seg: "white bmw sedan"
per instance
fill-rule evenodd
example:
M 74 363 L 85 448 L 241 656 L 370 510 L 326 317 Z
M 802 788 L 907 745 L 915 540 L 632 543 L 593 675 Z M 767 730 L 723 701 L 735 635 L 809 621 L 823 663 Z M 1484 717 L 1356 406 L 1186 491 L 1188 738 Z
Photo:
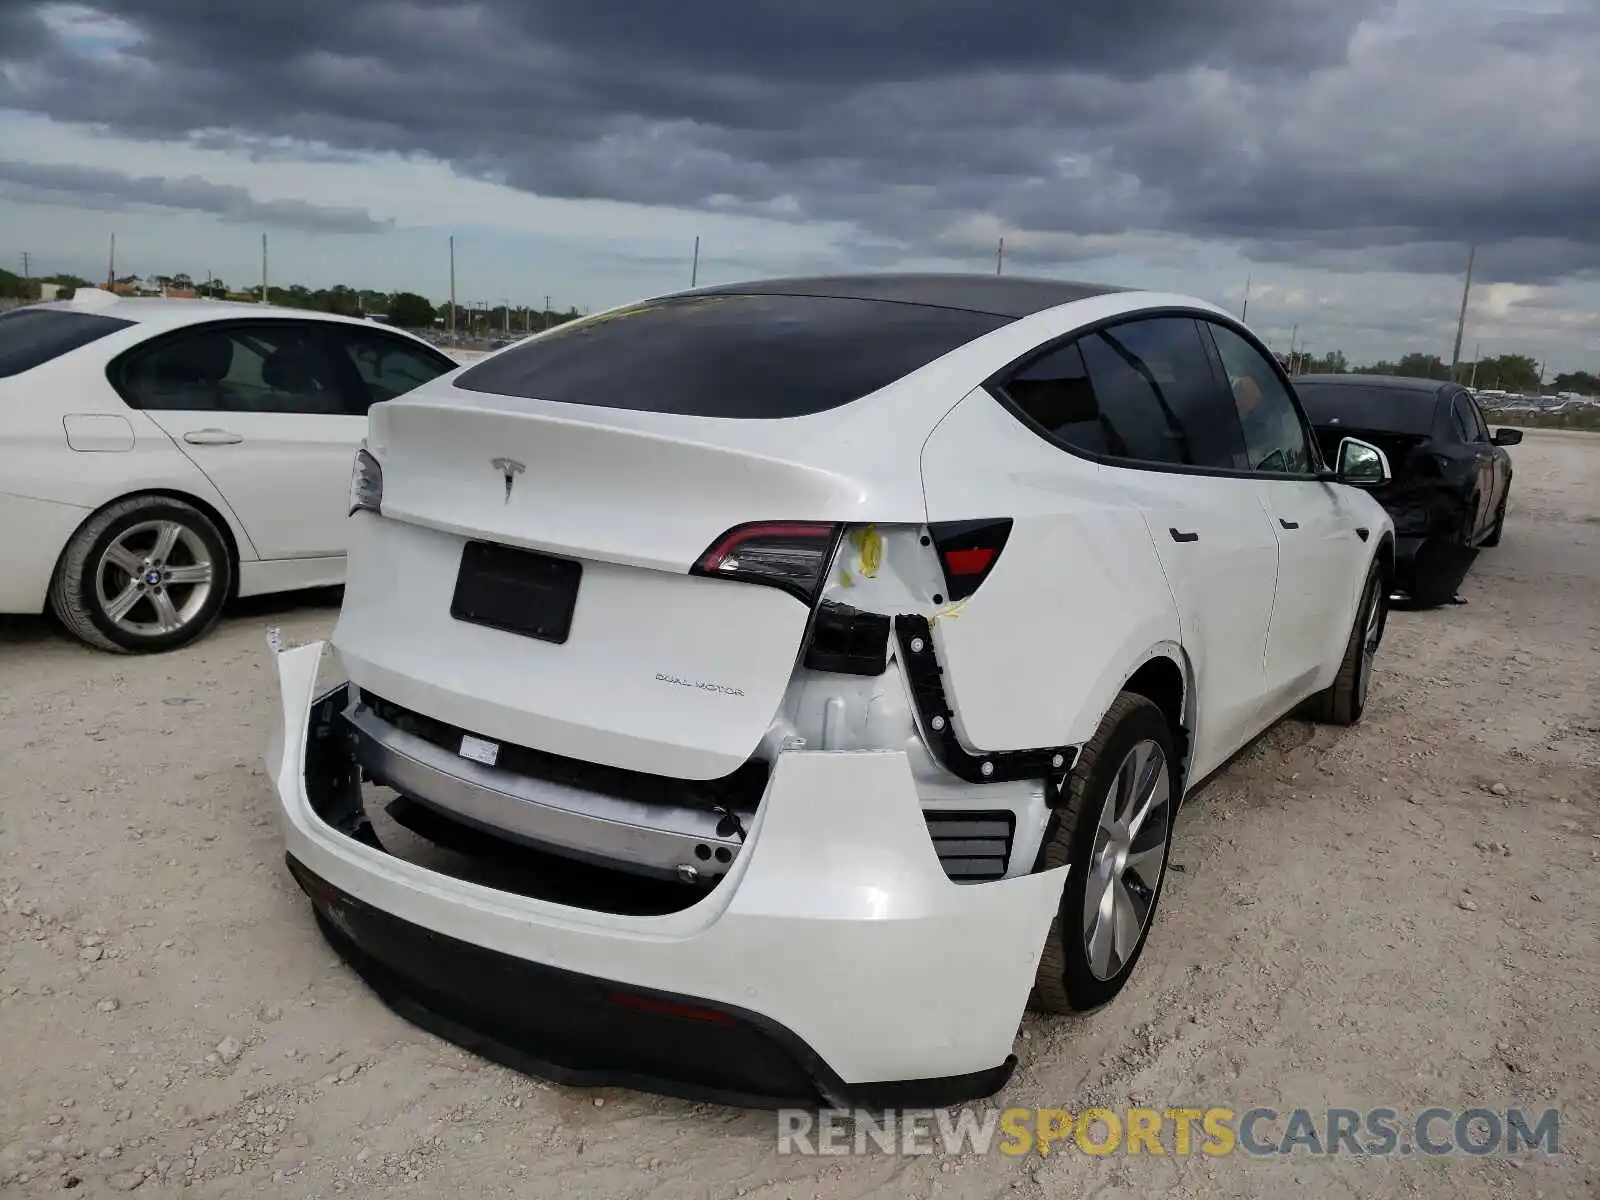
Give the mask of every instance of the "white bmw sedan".
M 92 646 L 123 653 L 171 650 L 204 634 L 228 598 L 336 584 L 343 581 L 349 466 L 367 428 L 367 409 L 453 369 L 458 364 L 422 340 L 366 321 L 311 312 L 226 302 L 121 298 L 86 288 L 70 301 L 24 307 L 0 317 L 0 614 L 54 613 L 69 632 Z
M 350 573 L 333 642 L 349 682 L 317 696 L 318 644 L 278 653 L 283 725 L 270 757 L 290 864 L 330 941 L 400 1012 L 462 1043 L 554 1077 L 753 1100 L 938 1106 L 992 1093 L 1005 1081 L 1023 1008 L 1080 1013 L 1111 1001 L 1133 973 L 1153 924 L 1182 798 L 1264 728 L 1298 706 L 1339 725 L 1362 717 L 1393 569 L 1394 528 L 1367 489 L 1388 477 L 1379 449 L 1347 438 L 1325 464 L 1286 374 L 1249 329 L 1212 304 L 1176 295 L 997 277 L 871 275 L 746 283 L 663 297 L 566 324 L 375 408 L 351 488 Z

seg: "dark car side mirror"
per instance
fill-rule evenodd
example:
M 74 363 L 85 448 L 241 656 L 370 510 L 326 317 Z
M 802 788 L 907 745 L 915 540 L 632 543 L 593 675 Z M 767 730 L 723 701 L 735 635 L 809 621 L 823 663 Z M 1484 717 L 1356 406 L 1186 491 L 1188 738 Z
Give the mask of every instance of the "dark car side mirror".
M 1520 444 L 1523 439 L 1523 432 L 1518 429 L 1506 428 L 1502 427 L 1494 431 L 1491 441 L 1496 446 L 1510 446 Z

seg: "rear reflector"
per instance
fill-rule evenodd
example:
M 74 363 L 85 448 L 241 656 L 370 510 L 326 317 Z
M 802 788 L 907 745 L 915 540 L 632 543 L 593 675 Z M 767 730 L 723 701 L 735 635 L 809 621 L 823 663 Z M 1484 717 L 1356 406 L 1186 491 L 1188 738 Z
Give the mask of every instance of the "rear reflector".
M 769 521 L 740 525 L 724 533 L 697 561 L 691 573 L 777 587 L 792 594 L 809 606 L 814 605 L 838 542 L 841 527 L 830 523 Z
M 660 998 L 632 992 L 614 991 L 607 997 L 612 1004 L 658 1015 L 721 1025 L 734 1025 L 734 1019 L 725 1012 L 688 1003 Z
M 929 534 L 938 553 L 946 584 L 949 601 L 961 600 L 973 594 L 992 569 L 1007 541 L 1012 525 L 1011 518 L 932 523 L 929 527 Z

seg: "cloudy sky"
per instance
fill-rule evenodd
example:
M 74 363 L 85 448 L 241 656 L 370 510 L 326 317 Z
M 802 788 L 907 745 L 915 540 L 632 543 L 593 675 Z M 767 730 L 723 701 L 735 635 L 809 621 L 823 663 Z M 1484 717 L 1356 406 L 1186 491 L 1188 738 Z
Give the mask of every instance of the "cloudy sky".
M 110 0 L 94 5 L 0 2 L 0 258 L 101 278 L 112 231 L 121 272 L 215 274 L 240 285 L 259 281 L 260 234 L 270 235 L 272 280 L 448 293 L 447 236 L 456 235 L 457 300 L 598 307 L 687 285 L 694 237 L 701 236 L 700 282 L 848 268 L 994 270 L 996 239 L 1005 236 L 1006 271 L 1180 289 L 1238 308 L 1250 276 L 1249 321 L 1282 349 L 1298 324 L 1301 342 L 1362 360 L 1420 350 L 1449 357 L 1468 243 L 1480 244 L 1464 354 L 1526 352 L 1557 370 L 1600 367 L 1600 4 L 1595 0 L 830 0 L 272 0 Z

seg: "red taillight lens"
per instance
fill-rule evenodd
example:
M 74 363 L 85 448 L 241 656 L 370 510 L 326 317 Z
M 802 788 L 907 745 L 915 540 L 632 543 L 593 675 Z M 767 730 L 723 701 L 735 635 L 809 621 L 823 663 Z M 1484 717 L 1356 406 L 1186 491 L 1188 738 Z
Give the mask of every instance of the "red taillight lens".
M 1013 524 L 1010 518 L 934 523 L 929 526 L 929 534 L 938 553 L 946 584 L 949 601 L 957 601 L 972 595 L 991 571 L 1008 539 Z
M 657 1015 L 721 1025 L 732 1025 L 736 1023 L 730 1015 L 722 1011 L 688 1003 L 663 999 L 637 993 L 614 991 L 607 997 L 612 1004 Z
M 779 587 L 810 605 L 814 604 L 838 542 L 841 526 L 831 523 L 770 521 L 741 525 L 726 532 L 704 553 L 691 570 L 695 574 Z

